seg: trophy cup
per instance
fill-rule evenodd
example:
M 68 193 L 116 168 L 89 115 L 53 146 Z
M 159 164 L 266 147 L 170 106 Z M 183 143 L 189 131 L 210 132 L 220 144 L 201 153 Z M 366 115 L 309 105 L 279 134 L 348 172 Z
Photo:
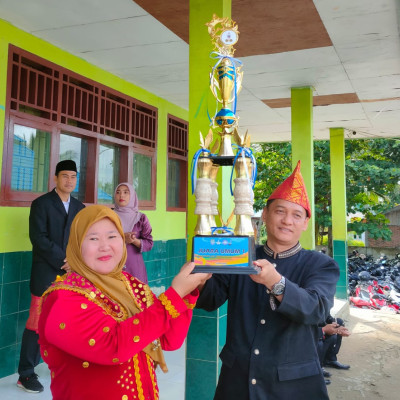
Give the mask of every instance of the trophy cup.
M 222 157 L 229 156 L 233 156 L 231 138 L 233 131 L 238 123 L 238 119 L 235 114 L 236 112 L 236 102 L 237 96 L 241 89 L 243 76 L 241 62 L 233 57 L 235 50 L 233 46 L 238 41 L 239 33 L 237 26 L 233 21 L 228 18 L 219 19 L 214 14 L 213 19 L 210 23 L 206 24 L 216 50 L 212 55 L 217 61 L 210 74 L 210 88 L 218 103 L 222 104 L 222 108 L 217 112 L 213 119 L 214 125 L 215 123 L 222 129 L 219 133 L 221 137 L 221 144 L 218 156 Z
M 221 138 L 220 143 L 216 142 L 211 150 L 209 148 L 213 139 L 213 133 L 211 128 L 205 140 L 200 133 L 201 149 L 195 153 L 192 163 L 192 193 L 195 194 L 196 204 L 195 213 L 198 217 L 193 239 L 193 260 L 195 264 L 194 272 L 230 273 L 235 274 L 257 274 L 259 269 L 252 264 L 255 257 L 254 230 L 251 221 L 254 199 L 253 189 L 256 177 L 256 162 L 250 147 L 250 137 L 247 132 L 243 137 L 238 130 L 238 118 L 235 114 L 236 110 L 237 96 L 241 89 L 243 76 L 241 62 L 233 57 L 234 51 L 233 45 L 238 41 L 239 32 L 236 23 L 228 18 L 219 18 L 214 15 L 212 21 L 206 24 L 216 50 L 210 54 L 217 61 L 210 74 L 210 88 L 219 106 L 212 120 L 214 128 Z M 231 194 L 234 198 L 235 207 L 225 225 L 218 210 L 218 195 L 216 177 L 221 166 L 232 166 L 230 184 Z M 237 218 L 234 230 L 227 226 L 234 215 Z M 219 214 L 223 227 L 216 226 L 215 216 Z M 237 144 L 232 146 L 232 137 Z M 233 147 L 238 148 L 235 155 Z M 231 186 L 234 181 L 234 190 Z

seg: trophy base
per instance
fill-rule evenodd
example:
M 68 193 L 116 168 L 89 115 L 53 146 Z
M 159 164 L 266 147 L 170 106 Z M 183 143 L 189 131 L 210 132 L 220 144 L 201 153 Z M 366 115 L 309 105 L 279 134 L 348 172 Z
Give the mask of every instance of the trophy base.
M 194 273 L 200 272 L 226 274 L 258 274 L 260 269 L 253 265 L 255 258 L 255 246 L 254 237 L 243 236 L 210 235 L 212 236 L 193 236 L 193 245 L 192 260 L 195 264 Z

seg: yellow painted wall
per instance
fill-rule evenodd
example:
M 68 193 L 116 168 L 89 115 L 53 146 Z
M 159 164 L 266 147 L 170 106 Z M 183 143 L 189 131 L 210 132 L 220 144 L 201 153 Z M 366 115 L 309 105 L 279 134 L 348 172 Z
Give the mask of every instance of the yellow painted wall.
M 157 181 L 157 187 L 156 210 L 144 212 L 149 217 L 153 230 L 153 235 L 155 240 L 181 239 L 186 237 L 186 212 L 166 212 L 167 128 L 167 117 L 169 113 L 181 119 L 188 120 L 188 111 L 169 102 L 143 89 L 97 67 L 81 58 L 74 56 L 69 53 L 17 28 L 5 21 L 0 19 L 0 165 L 2 165 L 3 153 L 4 127 L 8 55 L 8 45 L 12 44 L 23 49 L 79 74 L 158 108 Z M 28 235 L 28 224 L 29 208 L 23 207 L 0 207 L 0 253 L 32 250 Z

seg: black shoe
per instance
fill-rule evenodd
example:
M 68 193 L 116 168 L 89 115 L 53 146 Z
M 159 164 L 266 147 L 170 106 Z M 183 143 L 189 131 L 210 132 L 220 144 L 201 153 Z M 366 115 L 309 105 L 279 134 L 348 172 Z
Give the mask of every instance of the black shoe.
M 325 368 L 322 368 L 323 376 L 327 378 L 331 377 L 332 374 L 324 369 Z
M 26 377 L 24 377 L 20 376 L 17 385 L 19 387 L 27 392 L 32 393 L 39 393 L 43 391 L 44 389 L 42 385 L 38 380 L 38 375 L 34 373 Z
M 325 379 L 325 384 L 328 385 L 332 382 L 328 379 Z
M 324 366 L 331 367 L 338 369 L 348 370 L 350 367 L 350 365 L 346 365 L 341 363 L 337 361 L 326 361 Z

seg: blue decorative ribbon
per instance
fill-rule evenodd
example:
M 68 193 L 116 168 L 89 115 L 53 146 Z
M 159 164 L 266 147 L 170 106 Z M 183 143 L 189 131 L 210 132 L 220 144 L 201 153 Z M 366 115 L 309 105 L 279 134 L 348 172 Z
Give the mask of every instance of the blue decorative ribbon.
M 233 229 L 229 227 L 224 226 L 222 227 L 211 227 L 211 233 L 212 235 L 216 235 L 218 234 L 230 236 L 234 234 L 234 233 Z M 218 231 L 222 231 L 222 233 L 218 233 Z
M 200 149 L 194 154 L 191 165 L 191 175 L 192 189 L 192 193 L 193 195 L 196 187 L 197 175 L 197 163 L 201 153 L 211 153 L 210 150 L 201 148 L 203 149 Z
M 233 195 L 232 181 L 234 169 L 237 160 L 240 154 L 243 158 L 245 162 L 245 157 L 249 157 L 251 160 L 253 164 L 252 173 L 251 177 L 248 176 L 248 172 L 246 162 L 245 165 L 246 176 L 248 180 L 250 188 L 253 189 L 254 187 L 257 175 L 257 164 L 251 148 L 243 147 L 233 144 L 232 147 L 237 147 L 238 149 L 237 153 L 234 159 L 231 173 L 230 182 L 230 187 L 231 195 Z
M 241 66 L 242 62 L 239 60 L 233 57 L 219 53 L 214 51 L 210 53 L 210 58 L 214 59 L 218 59 L 217 63 L 214 65 L 210 78 L 210 82 L 214 76 L 215 71 L 218 66 L 224 58 L 225 58 L 229 59 L 233 66 L 234 92 L 234 106 L 232 111 L 235 115 L 236 113 L 237 99 L 237 93 L 236 70 L 237 66 Z M 217 113 L 215 111 L 214 118 Z M 218 105 L 218 100 L 217 102 L 217 107 Z

